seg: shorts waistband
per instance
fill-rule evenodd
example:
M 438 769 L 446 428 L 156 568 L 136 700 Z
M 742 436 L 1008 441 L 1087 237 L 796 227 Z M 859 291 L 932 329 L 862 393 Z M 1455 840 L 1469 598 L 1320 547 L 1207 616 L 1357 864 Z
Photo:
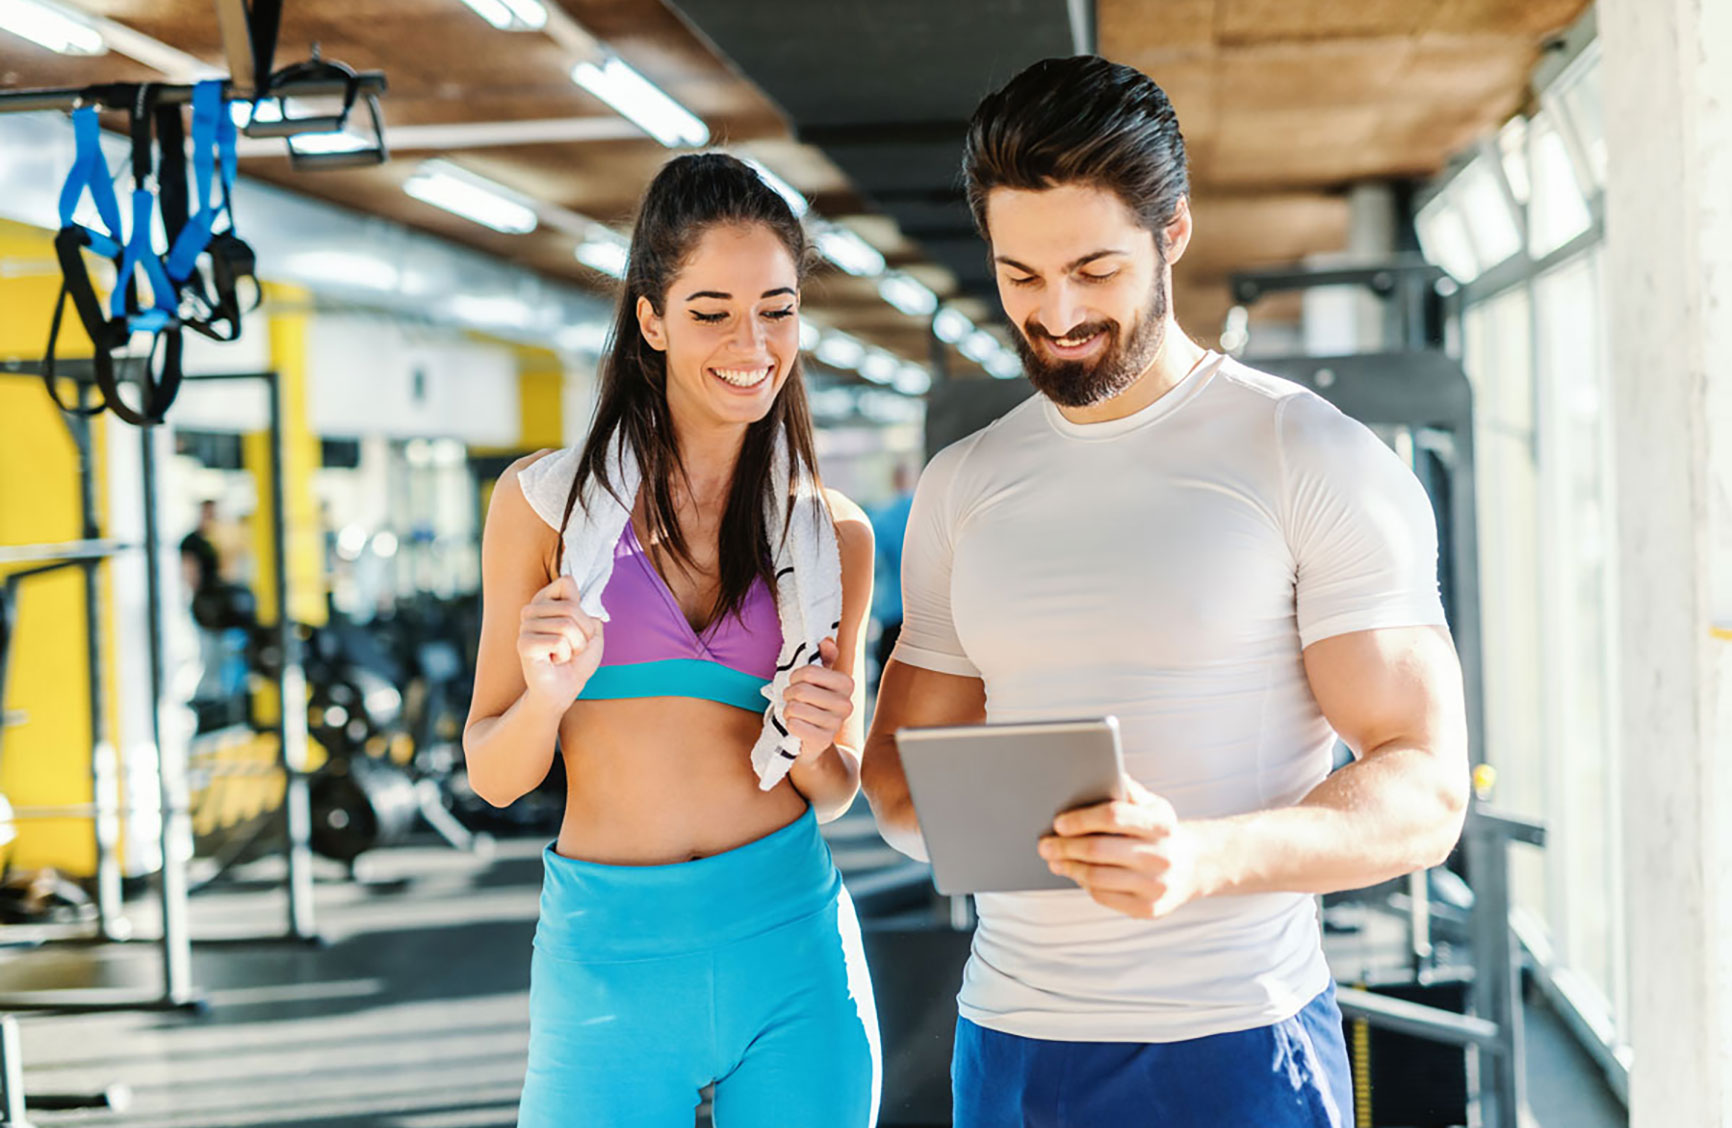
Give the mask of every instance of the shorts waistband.
M 619 866 L 573 859 L 557 854 L 550 843 L 543 851 L 544 875 L 535 945 L 557 958 L 599 962 L 668 957 L 705 950 L 760 933 L 820 911 L 836 898 L 842 882 L 810 807 L 792 823 L 764 837 L 731 850 L 687 862 L 648 866 Z

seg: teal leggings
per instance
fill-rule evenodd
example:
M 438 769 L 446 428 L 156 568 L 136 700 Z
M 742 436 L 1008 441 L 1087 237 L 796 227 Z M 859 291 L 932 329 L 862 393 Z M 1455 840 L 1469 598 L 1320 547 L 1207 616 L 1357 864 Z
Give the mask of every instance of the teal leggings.
M 529 1055 L 518 1128 L 691 1128 L 701 1087 L 714 1083 L 712 1114 L 716 1128 L 870 1128 L 877 1118 L 880 1060 L 876 1014 L 854 911 L 810 810 L 787 827 L 732 851 L 686 863 L 661 866 L 611 866 L 569 859 L 548 850 L 531 970 Z

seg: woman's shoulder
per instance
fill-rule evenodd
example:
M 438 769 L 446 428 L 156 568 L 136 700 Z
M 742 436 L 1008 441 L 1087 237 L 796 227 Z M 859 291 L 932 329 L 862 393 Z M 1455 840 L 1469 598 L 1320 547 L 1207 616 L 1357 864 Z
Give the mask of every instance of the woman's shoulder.
M 870 559 L 874 551 L 874 534 L 867 514 L 859 505 L 837 490 L 826 488 L 824 494 L 836 530 L 839 547 L 843 556 Z
M 824 491 L 826 503 L 835 522 L 840 525 L 846 522 L 864 522 L 868 520 L 866 513 L 860 506 L 838 490 L 826 487 Z
M 579 452 L 575 447 L 545 448 L 524 456 L 511 463 L 500 476 L 495 490 L 510 489 L 521 495 L 535 514 L 551 528 L 558 528 L 564 515 L 566 503 L 579 459 Z

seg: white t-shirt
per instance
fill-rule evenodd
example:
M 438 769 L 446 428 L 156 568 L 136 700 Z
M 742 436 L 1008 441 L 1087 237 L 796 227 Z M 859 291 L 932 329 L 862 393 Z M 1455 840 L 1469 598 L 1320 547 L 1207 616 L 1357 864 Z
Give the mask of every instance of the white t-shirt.
M 993 723 L 1117 715 L 1129 774 L 1171 802 L 1182 819 L 1212 817 L 1296 804 L 1329 773 L 1335 737 L 1308 687 L 1301 649 L 1323 638 L 1368 629 L 1445 623 L 1437 586 L 1435 517 L 1419 481 L 1376 435 L 1305 388 L 1212 355 L 1166 396 L 1132 416 L 1100 424 L 1074 425 L 1041 395 L 938 454 L 919 481 L 903 554 L 904 625 L 894 657 L 910 666 L 983 679 Z M 959 1000 L 961 1015 L 990 1029 L 1050 1040 L 1168 1042 L 1267 1025 L 1292 1016 L 1329 984 L 1313 898 L 1299 893 L 1222 896 L 1195 901 L 1159 921 L 1137 920 L 1097 905 L 1081 890 L 978 895 L 979 923 Z

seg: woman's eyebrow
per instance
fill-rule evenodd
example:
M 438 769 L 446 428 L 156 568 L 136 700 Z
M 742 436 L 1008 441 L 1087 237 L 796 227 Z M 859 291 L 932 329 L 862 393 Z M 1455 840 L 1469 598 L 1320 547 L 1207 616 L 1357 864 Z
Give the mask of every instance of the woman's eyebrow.
M 699 291 L 688 296 L 687 302 L 694 301 L 700 299 L 731 300 L 732 296 L 730 293 L 715 291 Z M 783 287 L 765 291 L 761 296 L 761 300 L 785 294 L 791 296 L 795 295 L 795 290 L 790 287 Z

